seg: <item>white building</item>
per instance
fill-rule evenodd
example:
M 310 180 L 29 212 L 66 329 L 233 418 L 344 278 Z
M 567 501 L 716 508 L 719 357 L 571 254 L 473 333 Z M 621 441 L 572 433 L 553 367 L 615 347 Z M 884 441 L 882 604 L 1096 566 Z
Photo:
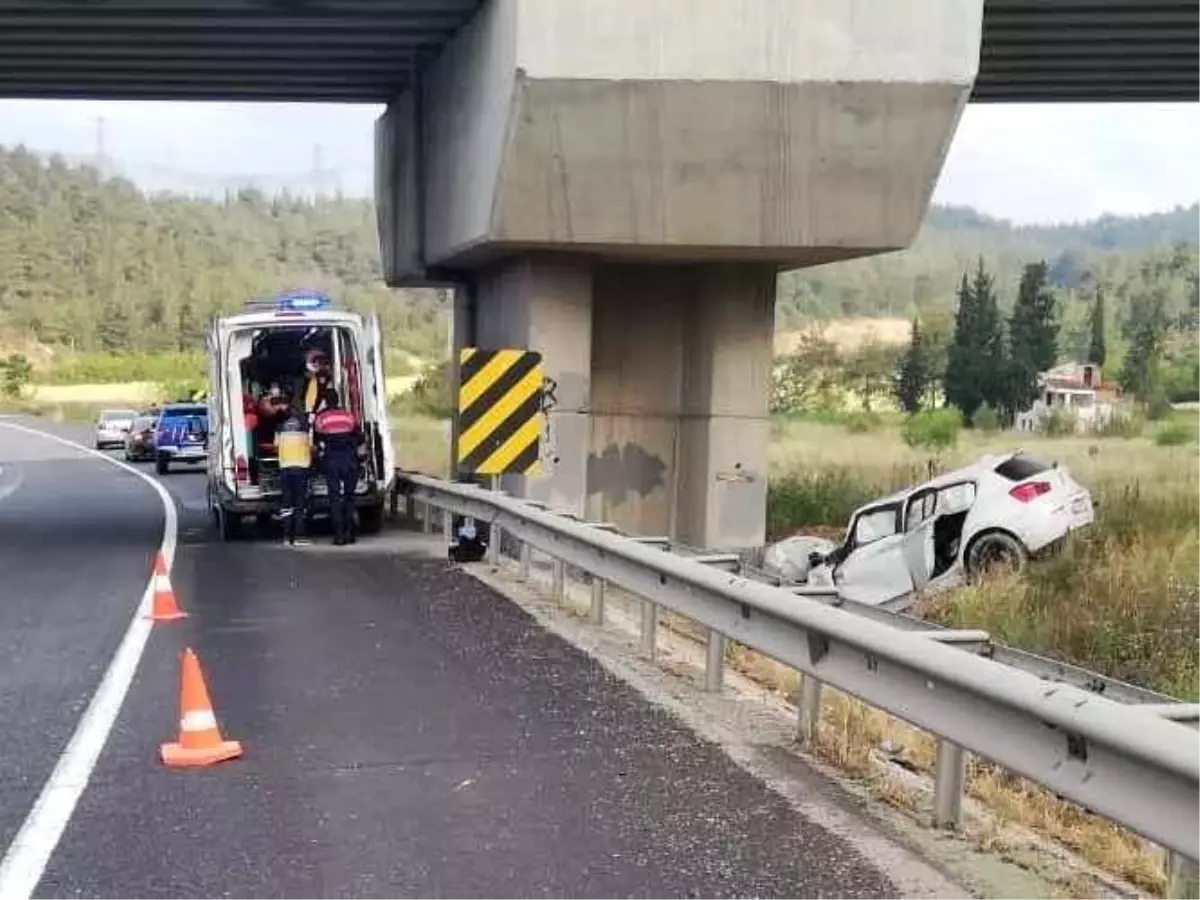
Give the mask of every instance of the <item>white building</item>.
M 1055 410 L 1061 410 L 1071 415 L 1078 431 L 1089 431 L 1106 424 L 1120 400 L 1120 389 L 1115 383 L 1103 381 L 1100 367 L 1093 363 L 1081 363 L 1067 362 L 1038 375 L 1040 395 L 1030 408 L 1017 414 L 1015 424 L 1016 430 L 1031 431 L 1042 430 Z

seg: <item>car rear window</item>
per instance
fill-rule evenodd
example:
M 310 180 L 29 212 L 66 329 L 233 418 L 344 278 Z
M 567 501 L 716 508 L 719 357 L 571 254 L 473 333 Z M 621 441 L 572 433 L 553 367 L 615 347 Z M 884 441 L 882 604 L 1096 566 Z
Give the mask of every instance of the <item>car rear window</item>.
M 1018 454 L 996 466 L 995 472 L 1003 477 L 1015 482 L 1024 480 L 1028 478 L 1048 471 L 1052 468 L 1051 464 L 1045 462 L 1025 454 Z
M 163 411 L 162 416 L 165 419 L 176 420 L 197 417 L 207 420 L 207 407 L 199 406 L 194 407 L 180 407 L 170 408 Z
M 133 419 L 134 415 L 133 411 L 110 410 L 102 412 L 101 417 L 101 421 L 112 421 Z

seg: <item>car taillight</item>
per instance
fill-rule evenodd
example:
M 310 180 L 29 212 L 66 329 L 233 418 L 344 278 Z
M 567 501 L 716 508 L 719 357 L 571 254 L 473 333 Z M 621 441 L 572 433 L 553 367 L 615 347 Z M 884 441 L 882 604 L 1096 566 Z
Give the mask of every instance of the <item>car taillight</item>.
M 249 481 L 249 477 L 248 464 L 246 459 L 243 455 L 238 455 L 235 460 L 235 480 L 239 483 L 245 483 Z
M 1030 502 L 1040 496 L 1047 493 L 1052 489 L 1052 485 L 1048 482 L 1041 481 L 1024 483 L 1017 486 L 1010 490 L 1009 495 L 1021 502 L 1026 503 Z

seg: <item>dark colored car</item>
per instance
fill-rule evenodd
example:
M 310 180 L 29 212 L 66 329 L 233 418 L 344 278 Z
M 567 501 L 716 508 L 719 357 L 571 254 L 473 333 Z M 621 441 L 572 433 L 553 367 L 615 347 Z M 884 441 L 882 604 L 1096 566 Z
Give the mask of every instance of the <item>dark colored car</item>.
M 125 440 L 124 454 L 126 461 L 143 461 L 155 459 L 155 451 L 154 434 L 156 429 L 157 415 L 142 414 L 135 418 Z
M 168 474 L 171 463 L 186 463 L 193 464 L 205 462 L 207 458 L 208 426 L 208 409 L 206 405 L 191 403 L 176 403 L 163 406 L 160 413 L 154 438 L 156 469 L 160 475 Z

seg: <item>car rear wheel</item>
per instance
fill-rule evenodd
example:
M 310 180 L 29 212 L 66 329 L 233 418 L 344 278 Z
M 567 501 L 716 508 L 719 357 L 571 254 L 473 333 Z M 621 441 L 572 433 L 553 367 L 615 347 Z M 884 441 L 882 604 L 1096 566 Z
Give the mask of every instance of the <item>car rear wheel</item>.
M 1005 571 L 1018 571 L 1022 569 L 1028 557 L 1027 552 L 1019 540 L 1011 535 L 1001 532 L 991 532 L 978 537 L 970 546 L 966 560 L 968 572 L 973 581 L 989 573 Z
M 233 514 L 218 505 L 213 508 L 221 541 L 226 542 L 234 541 L 239 537 L 241 529 L 241 517 Z

